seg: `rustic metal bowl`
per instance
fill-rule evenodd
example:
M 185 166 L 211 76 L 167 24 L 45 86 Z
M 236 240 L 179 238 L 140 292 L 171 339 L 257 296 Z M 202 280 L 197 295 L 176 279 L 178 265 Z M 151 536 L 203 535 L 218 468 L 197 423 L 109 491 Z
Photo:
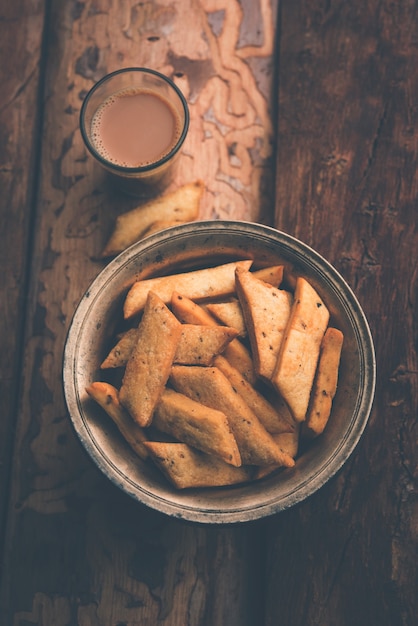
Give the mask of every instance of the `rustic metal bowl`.
M 229 523 L 255 520 L 289 508 L 314 493 L 340 469 L 358 443 L 370 414 L 375 388 L 375 360 L 373 344 L 368 324 L 359 303 L 348 285 L 330 264 L 308 246 L 288 235 L 258 224 L 230 221 L 205 221 L 171 228 L 146 238 L 123 252 L 103 269 L 83 297 L 76 311 L 69 330 L 64 355 L 63 377 L 66 402 L 73 425 L 85 449 L 99 468 L 110 480 L 134 499 L 168 515 L 203 523 Z M 298 460 L 294 468 L 281 470 L 255 483 L 232 487 L 178 491 L 169 485 L 156 468 L 138 458 L 123 440 L 111 421 L 87 395 L 85 389 L 92 381 L 101 379 L 99 365 L 110 347 L 110 340 L 122 319 L 122 303 L 129 286 L 137 279 L 239 258 L 252 258 L 258 267 L 283 262 L 308 279 L 318 291 L 330 310 L 333 322 L 344 332 L 345 338 L 342 355 L 338 390 L 334 402 L 331 419 L 323 435 L 313 442 Z

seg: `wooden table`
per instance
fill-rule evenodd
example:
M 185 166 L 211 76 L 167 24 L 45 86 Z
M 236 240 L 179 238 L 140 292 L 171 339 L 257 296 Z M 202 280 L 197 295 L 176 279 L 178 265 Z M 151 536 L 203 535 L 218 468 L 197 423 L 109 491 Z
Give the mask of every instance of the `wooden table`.
M 0 11 L 1 88 L 0 93 L 0 335 L 0 471 L 2 562 L 0 621 L 3 626 L 347 626 L 413 626 L 418 617 L 418 454 L 417 439 L 418 361 L 418 254 L 418 12 L 415 0 L 332 0 L 166 0 L 138 2 L 131 0 L 2 1 Z M 200 218 L 235 218 L 268 223 L 305 241 L 333 263 L 353 288 L 369 320 L 376 345 L 378 369 L 377 393 L 371 418 L 358 447 L 338 475 L 304 503 L 271 518 L 242 526 L 208 527 L 175 520 L 133 502 L 103 477 L 81 449 L 65 410 L 61 382 L 62 351 L 71 316 L 83 292 L 105 264 L 96 260 L 117 214 L 131 207 L 133 201 L 112 192 L 83 146 L 78 127 L 79 108 L 87 91 L 104 73 L 130 65 L 154 67 L 172 77 L 188 97 L 192 124 L 175 185 L 201 178 L 206 184 Z

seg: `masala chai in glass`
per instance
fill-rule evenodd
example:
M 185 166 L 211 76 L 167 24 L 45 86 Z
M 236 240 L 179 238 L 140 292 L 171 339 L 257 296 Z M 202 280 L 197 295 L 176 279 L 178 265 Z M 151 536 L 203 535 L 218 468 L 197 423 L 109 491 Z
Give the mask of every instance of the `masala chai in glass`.
M 162 190 L 170 181 L 174 166 L 187 133 L 189 124 L 189 113 L 187 103 L 179 88 L 167 77 L 157 71 L 146 68 L 127 68 L 111 73 L 99 81 L 88 93 L 83 103 L 80 115 L 80 127 L 84 142 L 92 155 L 115 179 L 118 185 L 123 191 L 136 195 L 152 195 Z

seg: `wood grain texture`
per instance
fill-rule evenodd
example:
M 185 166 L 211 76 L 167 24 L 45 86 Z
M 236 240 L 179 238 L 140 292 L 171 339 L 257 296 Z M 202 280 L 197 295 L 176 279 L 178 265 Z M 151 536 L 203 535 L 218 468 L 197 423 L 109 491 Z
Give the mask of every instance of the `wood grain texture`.
M 26 338 L 20 383 L 21 397 L 17 422 L 8 525 L 4 540 L 6 549 L 0 599 L 0 613 L 5 624 L 51 626 L 181 625 L 251 626 L 263 606 L 259 581 L 262 570 L 257 527 L 227 528 L 198 527 L 166 518 L 129 500 L 102 477 L 84 453 L 73 432 L 64 405 L 61 384 L 62 355 L 66 333 L 77 302 L 104 264 L 96 261 L 116 215 L 138 203 L 112 189 L 83 146 L 78 127 L 78 114 L 87 90 L 104 74 L 122 66 L 147 65 L 171 75 L 187 95 L 193 120 L 175 184 L 202 178 L 207 186 L 201 217 L 231 217 L 258 220 L 266 209 L 263 199 L 271 174 L 273 133 L 269 100 L 272 82 L 271 59 L 275 29 L 275 2 L 148 2 L 140 3 L 111 0 L 68 1 L 49 4 L 43 72 L 44 86 L 39 171 L 28 163 L 28 173 L 37 173 L 37 201 L 32 214 L 34 243 L 21 251 L 22 260 L 30 269 L 30 284 L 27 293 Z M 22 152 L 25 142 L 17 135 L 13 140 Z M 37 24 L 37 36 L 42 35 L 42 24 Z
M 59 110 L 62 140 L 55 148 L 55 188 L 64 191 L 66 203 L 83 201 L 72 225 L 74 229 L 98 227 L 104 230 L 94 252 L 99 252 L 117 214 L 137 205 L 138 201 L 111 193 L 102 170 L 87 156 L 78 131 L 78 112 L 83 98 L 96 81 L 105 74 L 121 67 L 146 66 L 160 71 L 172 78 L 186 96 L 190 112 L 190 129 L 182 151 L 173 187 L 202 178 L 206 187 L 201 204 L 200 218 L 229 218 L 271 221 L 272 212 L 273 130 L 271 103 L 273 84 L 272 60 L 278 0 L 261 0 L 257 2 L 227 2 L 220 0 L 188 0 L 176 4 L 171 1 L 138 3 L 108 1 L 101 3 L 80 3 L 66 2 L 55 18 L 58 28 L 55 35 L 61 61 L 59 72 L 67 77 L 65 90 L 51 94 L 55 102 L 62 100 Z M 85 204 L 93 192 L 96 200 L 96 222 L 86 224 L 86 220 L 95 218 Z M 59 77 L 52 74 L 58 70 L 51 66 L 49 85 L 59 85 Z
M 2 62 L 0 69 L 1 86 L 0 97 L 0 229 L 1 236 L 0 257 L 0 335 L 1 339 L 0 368 L 0 493 L 7 494 L 9 473 L 19 395 L 21 358 L 24 341 L 23 332 L 27 278 L 27 251 L 31 236 L 34 186 L 36 181 L 36 170 L 39 124 L 38 92 L 39 88 L 44 10 L 43 3 L 34 4 L 25 0 L 19 0 L 11 4 L 4 3 L 0 10 L 0 55 Z M 0 533 L 2 529 L 4 510 L 7 500 L 0 498 Z
M 1 506 L 7 508 L 8 524 L 2 536 L 1 623 L 7 626 L 371 626 L 413 626 L 416 620 L 418 571 L 417 424 L 417 170 L 418 16 L 415 2 L 319 0 L 201 0 L 169 1 L 97 0 L 49 2 L 19 0 L 0 10 L 0 48 L 11 64 L 0 69 L 3 88 L 0 93 L 0 221 L 2 241 L 0 285 L 1 394 L 0 401 Z M 64 340 L 76 304 L 103 264 L 96 260 L 117 214 L 139 202 L 116 193 L 82 146 L 77 117 L 88 89 L 107 72 L 128 65 L 147 65 L 171 75 L 187 96 L 193 119 L 175 185 L 201 177 L 207 185 L 200 217 L 249 219 L 271 223 L 312 245 L 338 268 L 357 294 L 371 324 L 378 359 L 378 388 L 372 417 L 357 449 L 339 474 L 308 501 L 273 518 L 243 526 L 205 527 L 171 519 L 133 502 L 106 480 L 87 458 L 71 428 L 61 392 L 61 365 Z M 13 454 L 10 487 L 7 467 Z
M 416 225 L 418 180 L 417 171 L 418 144 L 416 95 L 418 91 L 417 11 L 416 2 L 376 2 L 361 3 L 300 1 L 282 3 L 280 25 L 280 73 L 276 213 L 276 226 L 306 241 L 332 262 L 353 287 L 369 319 L 376 346 L 378 382 L 373 413 L 360 445 L 341 473 L 314 498 L 270 523 L 271 557 L 267 577 L 270 582 L 266 613 L 268 626 L 277 624 L 414 625 L 418 613 L 417 594 L 418 515 L 417 408 L 417 253 L 418 237 Z

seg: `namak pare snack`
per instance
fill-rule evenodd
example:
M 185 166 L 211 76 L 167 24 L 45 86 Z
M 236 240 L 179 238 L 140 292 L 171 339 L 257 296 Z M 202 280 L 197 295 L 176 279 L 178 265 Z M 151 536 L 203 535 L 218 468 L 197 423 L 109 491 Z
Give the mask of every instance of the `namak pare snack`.
M 257 480 L 280 468 L 292 468 L 297 461 L 301 438 L 309 439 L 321 435 L 330 417 L 337 386 L 344 333 L 330 325 L 330 313 L 314 287 L 302 276 L 295 277 L 291 288 L 284 286 L 284 265 L 253 270 L 251 260 L 243 260 L 192 271 L 138 281 L 128 291 L 123 305 L 124 317 L 131 327 L 118 337 L 101 364 L 104 380 L 108 372 L 119 371 L 121 382 L 117 385 L 105 380 L 92 382 L 86 390 L 114 422 L 127 443 L 143 461 L 153 463 L 175 488 L 217 487 Z

